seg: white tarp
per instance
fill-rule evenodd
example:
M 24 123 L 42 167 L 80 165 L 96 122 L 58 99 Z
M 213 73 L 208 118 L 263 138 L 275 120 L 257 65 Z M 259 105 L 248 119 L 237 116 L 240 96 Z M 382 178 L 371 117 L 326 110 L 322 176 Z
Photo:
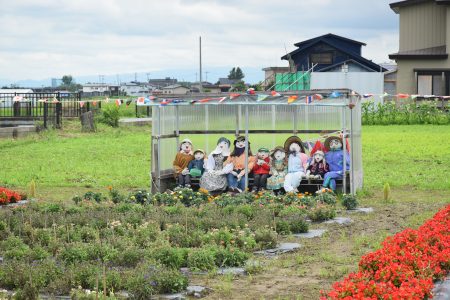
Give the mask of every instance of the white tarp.
M 332 89 L 347 88 L 353 90 L 361 95 L 366 94 L 382 95 L 384 92 L 384 73 L 378 72 L 347 72 L 349 73 L 341 72 L 311 72 L 311 81 L 310 89 Z M 381 97 L 376 96 L 372 98 L 375 102 L 382 101 Z

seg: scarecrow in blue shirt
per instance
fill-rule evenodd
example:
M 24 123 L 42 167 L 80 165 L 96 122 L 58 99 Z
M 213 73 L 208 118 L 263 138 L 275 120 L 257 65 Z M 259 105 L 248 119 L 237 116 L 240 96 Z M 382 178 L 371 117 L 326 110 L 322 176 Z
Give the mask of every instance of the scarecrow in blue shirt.
M 332 189 L 334 192 L 336 189 L 336 179 L 342 179 L 345 173 L 343 164 L 345 155 L 346 166 L 345 170 L 348 171 L 350 168 L 350 157 L 348 151 L 344 154 L 343 147 L 343 141 L 341 137 L 331 136 L 326 139 L 324 143 L 326 152 L 325 155 L 325 159 L 329 166 L 329 172 L 325 173 L 323 187 Z

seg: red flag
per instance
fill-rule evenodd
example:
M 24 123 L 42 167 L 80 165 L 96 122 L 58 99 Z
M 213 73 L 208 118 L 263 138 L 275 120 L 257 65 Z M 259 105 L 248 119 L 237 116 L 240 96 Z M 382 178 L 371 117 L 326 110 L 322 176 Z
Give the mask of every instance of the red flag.
M 397 93 L 397 98 L 403 98 L 401 99 L 409 98 L 409 94 L 405 94 L 399 93 L 398 95 Z
M 288 104 L 295 102 L 297 100 L 298 96 L 294 95 L 290 96 L 288 98 Z
M 81 109 L 84 105 L 86 103 L 84 101 L 80 101 L 79 104 Z
M 97 105 L 97 101 L 93 101 L 92 104 L 94 106 L 96 106 Z
M 281 95 L 281 94 L 275 91 L 272 91 L 271 94 L 271 96 L 276 97 L 280 97 Z
M 120 99 L 116 99 L 115 102 L 116 106 L 120 106 L 122 103 Z
M 240 96 L 242 94 L 236 93 L 231 93 L 229 96 L 231 100 Z

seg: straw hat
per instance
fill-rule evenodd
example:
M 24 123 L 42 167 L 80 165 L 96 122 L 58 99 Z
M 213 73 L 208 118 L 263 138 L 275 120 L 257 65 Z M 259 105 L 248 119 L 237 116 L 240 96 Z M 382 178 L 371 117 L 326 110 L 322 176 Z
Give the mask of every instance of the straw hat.
M 299 137 L 295 136 L 291 136 L 285 141 L 284 145 L 284 149 L 287 154 L 289 152 L 290 144 L 296 143 L 300 145 L 300 149 L 302 153 L 305 153 L 305 150 L 302 141 Z
M 205 151 L 201 149 L 198 149 L 193 152 L 194 156 L 197 152 L 203 153 L 201 154 L 206 155 Z
M 280 151 L 284 152 L 286 153 L 285 149 L 283 147 L 279 146 L 276 147 L 271 151 L 270 156 L 274 159 L 275 159 L 274 156 L 275 152 Z
M 329 137 L 325 140 L 324 144 L 326 151 L 330 151 L 330 144 L 332 140 L 336 140 L 336 139 L 340 141 L 343 146 L 343 141 L 341 137 L 335 136 L 331 136 Z
M 191 140 L 186 138 L 187 139 L 183 139 L 179 145 L 179 149 L 181 150 L 181 146 L 185 143 L 189 143 L 191 146 L 193 145 Z

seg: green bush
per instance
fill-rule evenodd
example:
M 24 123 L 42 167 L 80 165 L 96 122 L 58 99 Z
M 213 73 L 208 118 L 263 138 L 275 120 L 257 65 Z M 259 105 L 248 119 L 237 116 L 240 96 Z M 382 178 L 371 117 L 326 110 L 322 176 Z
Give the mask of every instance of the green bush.
M 257 229 L 255 233 L 255 240 L 258 245 L 259 249 L 264 249 L 275 248 L 277 244 L 277 240 L 275 232 L 269 229 Z
M 277 233 L 282 235 L 286 235 L 290 234 L 290 226 L 288 222 L 284 220 L 277 220 L 276 223 L 276 231 Z
M 318 205 L 315 207 L 310 209 L 310 210 L 307 215 L 313 222 L 326 221 L 324 220 L 332 219 L 336 216 L 336 212 L 334 207 L 327 205 Z
M 189 252 L 187 248 L 183 248 L 163 247 L 164 248 L 152 249 L 152 257 L 154 258 L 162 264 L 169 268 L 178 269 L 182 267 L 187 267 L 188 252 Z
M 112 127 L 119 127 L 120 112 L 120 108 L 118 106 L 114 105 L 109 105 L 107 106 L 102 108 L 101 113 L 102 114 L 98 117 L 98 121 Z
M 194 270 L 208 271 L 214 269 L 215 267 L 215 253 L 213 250 L 201 248 L 202 249 L 196 249 L 191 251 L 188 255 L 187 263 L 188 267 Z
M 315 199 L 320 202 L 326 204 L 331 205 L 335 205 L 337 202 L 337 198 L 335 194 L 331 192 L 321 192 L 323 193 L 318 193 Z
M 300 233 L 304 233 L 308 232 L 309 228 L 309 225 L 304 218 L 299 218 L 295 219 L 291 219 L 289 222 L 289 230 L 293 233 L 295 234 Z
M 356 196 L 349 194 L 343 194 L 342 197 L 341 201 L 343 206 L 348 210 L 354 209 L 358 206 L 358 202 Z
M 149 192 L 144 190 L 137 190 L 130 194 L 130 195 L 128 198 L 130 201 L 135 203 L 142 204 L 148 204 L 150 201 L 151 197 Z M 114 203 L 114 200 L 113 201 Z
M 250 256 L 248 253 L 244 252 L 237 248 L 233 247 L 221 248 L 223 247 L 218 247 L 214 249 L 215 255 L 215 262 L 216 266 L 221 267 L 238 267 L 243 266 L 249 257 Z

